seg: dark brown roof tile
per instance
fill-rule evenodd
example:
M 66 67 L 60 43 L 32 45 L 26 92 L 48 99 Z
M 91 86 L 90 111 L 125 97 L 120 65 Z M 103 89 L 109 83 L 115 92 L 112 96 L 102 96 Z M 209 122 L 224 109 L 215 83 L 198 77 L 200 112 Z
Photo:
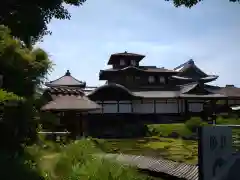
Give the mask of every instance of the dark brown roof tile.
M 84 88 L 86 85 L 86 83 L 78 80 L 72 76 L 71 75 L 69 71 L 70 70 L 68 70 L 65 75 L 53 81 L 51 81 L 47 83 L 46 82 L 46 86 L 50 87 L 63 86 L 76 87 L 80 87 Z
M 84 95 L 84 92 L 79 88 L 75 89 L 77 88 L 62 87 L 52 87 L 45 90 L 45 91 L 52 95 Z
M 85 96 L 80 96 L 68 95 L 60 96 L 62 95 L 58 96 L 52 101 L 51 101 L 45 105 L 40 109 L 43 111 L 58 111 L 73 110 L 83 112 L 91 111 L 99 109 L 101 109 L 101 106 L 90 100 Z
M 124 57 L 122 58 L 126 57 L 124 58 L 130 58 L 134 59 L 138 61 L 141 61 L 145 56 L 146 55 L 142 55 L 133 53 L 129 53 L 125 51 L 126 52 L 120 53 L 116 53 L 111 55 L 109 60 L 108 63 L 109 65 L 114 63 L 114 62 L 119 60 L 119 58 Z
M 215 88 L 215 89 L 214 91 L 220 94 L 222 94 L 229 97 L 233 97 L 240 98 L 240 88 L 234 87 L 218 87 L 220 88 Z
M 176 72 L 177 73 L 176 71 L 168 69 L 155 67 L 145 67 L 139 66 L 141 67 L 135 67 L 136 70 L 139 70 L 145 72 L 174 72 L 172 73 Z M 127 67 L 120 69 L 109 68 L 109 69 L 102 70 L 99 72 L 115 72 L 127 70 L 130 68 L 132 68 L 132 66 L 128 66 L 130 67 Z

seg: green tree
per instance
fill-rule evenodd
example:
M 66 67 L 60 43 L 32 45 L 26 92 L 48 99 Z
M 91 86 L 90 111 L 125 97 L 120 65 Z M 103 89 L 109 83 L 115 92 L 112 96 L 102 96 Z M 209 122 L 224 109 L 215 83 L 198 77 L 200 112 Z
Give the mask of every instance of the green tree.
M 41 85 L 45 78 L 45 76 L 49 71 L 51 69 L 52 65 L 51 61 L 48 59 L 48 55 L 41 49 L 29 49 L 24 47 L 19 40 L 13 38 L 10 34 L 11 33 L 9 29 L 3 26 L 0 26 L 0 74 L 3 75 L 3 83 L 2 88 L 9 92 L 12 92 L 19 96 L 24 97 L 32 97 L 35 92 L 36 88 Z
M 2 116 L 0 122 L 0 137 L 7 139 L 6 144 L 2 143 L 1 142 L 1 146 L 3 146 L 14 151 L 15 149 L 20 148 L 22 143 L 26 143 L 27 138 L 35 136 L 36 124 L 35 118 L 37 113 L 35 106 L 35 93 L 36 89 L 40 87 L 45 78 L 46 74 L 48 73 L 52 66 L 52 64 L 47 55 L 42 49 L 29 49 L 23 46 L 20 41 L 12 37 L 9 29 L 4 26 L 0 26 L 0 73 L 3 77 L 2 89 L 4 89 L 0 91 L 0 96 L 1 112 Z M 15 100 L 15 104 L 6 103 L 11 100 Z
M 164 0 L 167 1 L 173 1 L 174 5 L 177 7 L 182 6 L 182 5 L 186 7 L 190 8 L 195 5 L 198 4 L 198 3 L 204 1 L 202 0 Z M 227 1 L 234 2 L 240 2 L 240 0 L 229 0 Z
M 70 14 L 64 6 L 64 4 L 72 5 L 76 6 L 80 6 L 86 0 L 29 0 L 31 1 L 23 0 L 1 0 L 0 5 L 0 25 L 2 24 L 9 27 L 12 31 L 12 35 L 19 38 L 23 41 L 29 46 L 39 40 L 45 35 L 51 33 L 47 28 L 47 24 L 54 18 L 63 20 L 64 19 L 70 19 Z

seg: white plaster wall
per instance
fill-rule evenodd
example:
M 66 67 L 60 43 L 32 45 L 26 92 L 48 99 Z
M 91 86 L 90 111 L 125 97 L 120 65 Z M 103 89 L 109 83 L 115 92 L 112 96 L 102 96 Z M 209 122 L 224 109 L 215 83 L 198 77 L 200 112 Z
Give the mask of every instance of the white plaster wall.
M 189 111 L 192 112 L 201 112 L 203 109 L 203 104 L 201 103 L 189 103 Z
M 118 112 L 118 108 L 117 103 L 113 104 L 103 104 L 103 113 L 117 113 Z
M 119 104 L 119 113 L 131 113 L 132 109 L 131 111 L 131 104 Z
M 133 112 L 136 113 L 141 113 L 139 114 L 144 113 L 142 114 L 147 113 L 154 113 L 154 105 L 153 101 L 149 100 L 150 101 L 143 101 L 143 103 L 140 102 L 142 101 L 133 101 Z
M 144 103 L 140 105 L 141 108 L 141 112 L 139 113 L 154 113 L 154 103 Z
M 178 113 L 178 104 L 176 103 L 156 103 L 156 113 Z
M 130 101 L 120 101 L 119 104 L 119 113 L 131 113 L 133 107 L 133 112 L 136 113 L 144 114 L 149 113 L 154 113 L 154 101 L 150 100 L 145 100 L 141 105 L 141 101 L 137 100 L 132 102 Z M 180 103 L 180 101 L 178 105 L 177 101 L 173 101 L 170 103 L 166 103 L 166 101 L 157 101 L 156 104 L 156 113 L 178 113 L 178 111 L 181 112 L 183 105 L 183 111 L 185 111 L 185 107 L 184 104 Z M 103 113 L 118 113 L 118 108 L 117 101 L 107 101 L 103 102 Z M 199 107 L 199 103 L 193 103 L 189 109 L 190 110 L 194 112 L 197 112 L 202 110 L 201 107 L 202 109 L 201 103 Z M 102 109 L 90 112 L 88 113 L 102 113 Z M 100 104 L 101 106 L 101 102 L 97 102 Z
M 133 105 L 132 103 L 133 108 L 133 112 L 136 113 L 141 113 L 142 110 L 141 101 L 133 101 Z
M 185 111 L 185 107 L 184 100 L 179 100 L 179 111 L 180 113 L 184 113 Z

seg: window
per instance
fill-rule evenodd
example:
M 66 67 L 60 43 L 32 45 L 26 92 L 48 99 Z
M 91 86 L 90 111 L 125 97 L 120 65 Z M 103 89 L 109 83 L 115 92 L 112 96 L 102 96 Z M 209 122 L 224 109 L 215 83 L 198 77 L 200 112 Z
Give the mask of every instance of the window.
M 150 84 L 151 83 L 154 83 L 155 79 L 154 76 L 149 76 L 148 80 Z
M 135 76 L 135 80 L 140 80 L 140 76 Z
M 126 79 L 128 82 L 131 81 L 133 81 L 133 76 L 127 76 Z
M 160 83 L 165 83 L 165 77 L 161 76 L 159 78 Z
M 131 65 L 134 66 L 136 65 L 136 61 L 135 60 L 131 60 Z
M 121 59 L 120 61 L 120 65 L 123 66 L 125 65 L 125 63 L 124 59 Z

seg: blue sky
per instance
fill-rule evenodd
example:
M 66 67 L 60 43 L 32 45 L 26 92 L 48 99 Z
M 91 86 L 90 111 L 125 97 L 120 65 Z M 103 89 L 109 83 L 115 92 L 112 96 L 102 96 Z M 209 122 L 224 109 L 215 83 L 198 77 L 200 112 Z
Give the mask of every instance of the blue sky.
M 44 41 L 36 45 L 47 51 L 55 64 L 53 72 L 49 75 L 49 79 L 53 80 L 64 74 L 68 68 L 74 77 L 87 82 L 88 86 L 94 86 L 102 84 L 98 79 L 98 74 L 101 69 L 107 68 L 107 61 L 112 53 L 127 51 L 146 55 L 146 58 L 142 60 L 142 65 L 154 65 L 171 69 L 192 58 L 201 69 L 210 74 L 216 74 L 221 77 L 214 83 L 218 85 L 233 84 L 240 86 L 239 74 L 240 70 L 240 4 L 229 3 L 228 0 L 217 0 L 205 1 L 190 9 L 184 8 L 175 8 L 172 3 L 161 0 L 153 0 L 149 1 L 143 0 L 89 0 L 81 7 L 68 7 L 72 17 L 70 21 L 53 20 L 49 25 L 52 35 L 44 37 Z

